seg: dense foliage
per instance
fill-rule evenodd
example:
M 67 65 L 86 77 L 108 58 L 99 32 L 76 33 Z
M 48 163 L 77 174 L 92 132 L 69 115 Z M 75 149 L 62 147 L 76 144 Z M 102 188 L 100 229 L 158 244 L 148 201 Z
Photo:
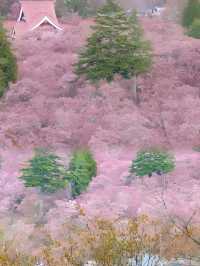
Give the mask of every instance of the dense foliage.
M 185 8 L 183 15 L 183 26 L 188 27 L 192 25 L 195 19 L 200 19 L 200 1 L 198 0 L 189 0 L 187 6 Z
M 120 5 L 116 4 L 115 0 L 107 0 L 105 5 L 102 6 L 98 11 L 98 12 L 102 14 L 106 14 L 111 15 L 117 12 L 121 12 L 122 10 Z
M 200 39 L 200 17 L 199 19 L 195 19 L 192 24 L 189 28 L 188 33 L 188 35 L 194 38 Z
M 2 96 L 8 86 L 9 82 L 11 81 L 15 81 L 17 77 L 17 66 L 16 59 L 13 53 L 9 42 L 7 39 L 6 32 L 3 28 L 3 27 L 0 22 L 0 97 Z
M 130 170 L 131 173 L 135 173 L 136 175 L 141 177 L 144 176 L 148 175 L 150 177 L 154 173 L 158 174 L 159 175 L 170 172 L 171 171 L 175 168 L 175 164 L 173 156 L 168 153 L 168 152 L 156 149 L 150 149 L 146 150 L 143 150 L 138 152 L 137 157 L 132 163 Z
M 126 79 L 130 79 L 135 76 L 147 71 L 151 64 L 151 57 L 150 55 L 151 51 L 149 42 L 143 40 L 142 35 L 142 31 L 138 22 L 135 11 L 131 16 L 127 16 L 124 10 L 117 5 L 113 1 L 109 0 L 105 6 L 100 9 L 96 17 L 96 25 L 92 27 L 93 29 L 93 34 L 88 39 L 86 47 L 80 54 L 79 62 L 76 66 L 76 73 L 79 75 L 85 75 L 87 79 L 94 83 L 97 83 L 101 80 L 106 80 L 109 82 L 113 80 L 117 73 Z
M 28 166 L 26 168 L 22 169 L 22 176 L 19 178 L 21 179 L 25 182 L 25 186 L 28 187 L 38 187 L 40 188 L 42 192 L 52 193 L 57 191 L 57 190 L 65 188 L 67 184 L 67 180 L 64 180 L 64 170 L 63 166 L 58 162 L 60 158 L 52 153 L 45 151 L 46 150 L 37 149 L 33 158 L 28 162 Z
M 64 17 L 68 14 L 71 13 L 75 13 L 82 17 L 87 17 L 93 15 L 95 12 L 95 8 L 90 4 L 89 4 L 88 0 L 57 0 L 56 3 L 56 12 L 59 17 Z
M 92 11 L 89 5 L 88 0 L 64 0 L 64 2 L 66 6 L 70 12 L 78 13 L 79 15 L 83 17 L 87 17 L 88 15 L 92 14 Z
M 79 195 L 80 193 L 86 189 L 88 185 L 92 178 L 92 177 L 96 176 L 96 169 L 97 171 L 96 163 L 90 151 L 86 150 L 79 150 L 75 152 L 74 153 L 70 162 L 66 177 L 69 182 L 71 183 L 72 189 L 72 196 L 74 197 Z

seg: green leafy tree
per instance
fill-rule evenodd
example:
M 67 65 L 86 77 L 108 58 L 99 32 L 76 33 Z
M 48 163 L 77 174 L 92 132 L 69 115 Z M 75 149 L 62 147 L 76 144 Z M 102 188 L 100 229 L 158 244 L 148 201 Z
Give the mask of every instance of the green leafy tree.
M 69 168 L 66 174 L 66 179 L 71 183 L 72 191 L 72 196 L 75 197 L 79 195 L 85 190 L 92 179 L 92 177 L 96 176 L 96 174 L 97 168 L 96 163 L 90 151 L 86 150 L 79 150 L 73 153 L 73 155 L 69 165 Z
M 22 176 L 19 178 L 21 179 L 25 182 L 25 186 L 28 187 L 38 187 L 40 188 L 42 192 L 53 193 L 57 191 L 58 190 L 63 189 L 67 186 L 67 182 L 64 178 L 64 168 L 59 162 L 60 158 L 54 154 L 46 151 L 45 150 L 37 149 L 33 158 L 28 162 L 28 166 L 26 168 L 22 169 Z
M 153 173 L 160 175 L 167 173 L 173 170 L 175 167 L 174 157 L 170 154 L 168 152 L 156 149 L 146 149 L 148 150 L 143 150 L 138 152 L 137 157 L 132 163 L 130 170 L 130 172 L 135 174 L 138 176 L 142 177 L 147 175 L 151 177 Z
M 0 22 L 0 96 L 2 96 L 8 86 L 9 82 L 12 81 L 16 81 L 17 75 L 17 68 L 16 59 L 13 53 L 9 42 L 8 42 L 5 30 L 4 30 L 2 25 Z
M 200 19 L 195 19 L 192 24 L 189 28 L 188 33 L 188 35 L 194 38 L 200 39 Z
M 185 8 L 183 15 L 183 20 L 182 22 L 184 27 L 188 27 L 191 26 L 195 19 L 200 19 L 200 1 L 198 0 L 189 0 L 187 6 Z
M 131 16 L 127 16 L 123 9 L 111 0 L 109 0 L 106 5 L 101 8 L 97 14 L 96 19 L 96 25 L 92 27 L 94 33 L 88 38 L 86 47 L 80 54 L 79 61 L 76 65 L 76 72 L 77 76 L 84 75 L 86 79 L 97 85 L 100 80 L 106 80 L 111 83 L 117 73 L 125 79 L 133 79 L 133 87 L 134 99 L 137 100 L 137 76 L 148 71 L 151 65 L 151 48 L 149 42 L 143 40 L 142 30 L 137 19 L 135 11 Z

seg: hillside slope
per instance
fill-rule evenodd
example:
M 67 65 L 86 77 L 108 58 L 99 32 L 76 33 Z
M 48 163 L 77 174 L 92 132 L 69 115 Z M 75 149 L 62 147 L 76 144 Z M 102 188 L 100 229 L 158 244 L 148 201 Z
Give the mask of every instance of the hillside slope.
M 72 80 L 74 79 L 73 64 L 77 59 L 77 54 L 89 32 L 90 21 L 84 20 L 67 26 L 63 33 L 56 33 L 44 30 L 33 35 L 28 35 L 14 44 L 16 49 L 20 70 L 19 82 L 12 85 L 0 104 L 0 129 L 2 166 L 0 180 L 0 185 L 2 192 L 0 196 L 0 216 L 2 221 L 11 223 L 26 223 L 28 228 L 27 233 L 31 231 L 35 223 L 35 205 L 29 204 L 41 199 L 37 193 L 24 188 L 18 179 L 20 169 L 25 161 L 31 156 L 33 148 L 38 146 L 49 147 L 65 158 L 74 147 L 88 145 L 93 151 L 98 163 L 98 176 L 94 179 L 89 188 L 77 201 L 89 215 L 99 214 L 110 215 L 132 215 L 143 212 L 149 212 L 156 215 L 161 215 L 163 207 L 160 197 L 162 189 L 161 180 L 155 177 L 141 181 L 137 180 L 127 185 L 125 177 L 132 159 L 137 150 L 146 146 L 164 146 L 170 148 L 175 153 L 177 160 L 177 168 L 175 172 L 167 177 L 168 183 L 168 188 L 166 192 L 166 199 L 170 206 L 179 206 L 180 215 L 188 215 L 189 211 L 185 213 L 183 206 L 187 205 L 190 211 L 199 206 L 200 200 L 199 190 L 200 180 L 198 167 L 200 155 L 191 148 L 200 145 L 200 127 L 199 123 L 200 111 L 200 49 L 199 42 L 183 35 L 182 29 L 176 25 L 155 19 L 144 19 L 143 24 L 145 29 L 146 37 L 152 41 L 154 50 L 154 64 L 151 73 L 139 79 L 141 103 L 139 107 L 135 105 L 128 89 L 128 83 L 117 78 L 115 82 L 109 85 L 102 81 L 100 88 L 101 95 L 95 97 L 95 88 L 81 79 L 74 87 Z M 60 198 L 53 198 L 54 203 L 45 210 L 45 222 L 52 230 L 70 214 L 69 208 L 66 199 Z M 21 203 L 16 203 L 18 198 L 22 198 Z

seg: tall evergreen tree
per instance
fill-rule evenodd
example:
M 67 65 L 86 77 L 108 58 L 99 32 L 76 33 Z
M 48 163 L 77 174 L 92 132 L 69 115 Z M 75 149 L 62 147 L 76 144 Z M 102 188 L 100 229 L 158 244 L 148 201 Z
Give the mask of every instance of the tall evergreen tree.
M 10 81 L 15 81 L 17 77 L 17 68 L 16 59 L 12 51 L 11 46 L 7 38 L 5 30 L 3 28 L 2 24 L 0 24 L 0 97 L 2 96 Z
M 101 80 L 106 80 L 110 83 L 114 78 L 117 73 L 126 79 L 133 79 L 133 89 L 135 101 L 137 98 L 137 77 L 138 75 L 147 71 L 151 65 L 151 50 L 149 42 L 143 40 L 142 30 L 138 22 L 136 13 L 135 12 L 130 16 L 128 17 L 123 9 L 111 0 L 109 0 L 105 6 L 101 9 L 99 11 L 96 17 L 96 25 L 92 27 L 93 29 L 93 34 L 88 39 L 86 46 L 80 54 L 79 61 L 76 66 L 76 73 L 79 75 L 85 75 L 87 79 L 96 84 Z

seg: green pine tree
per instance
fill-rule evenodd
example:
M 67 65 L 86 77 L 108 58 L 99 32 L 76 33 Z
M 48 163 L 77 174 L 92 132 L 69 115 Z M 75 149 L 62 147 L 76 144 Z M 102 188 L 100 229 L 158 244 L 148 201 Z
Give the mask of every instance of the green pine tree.
M 133 79 L 133 85 L 134 99 L 137 99 L 137 76 L 142 73 L 148 71 L 151 64 L 151 50 L 149 42 L 143 40 L 142 30 L 138 22 L 136 13 L 134 12 L 129 18 L 123 9 L 111 0 L 109 0 L 107 4 L 101 9 L 99 11 L 96 17 L 96 25 L 92 27 L 93 29 L 93 34 L 88 39 L 86 47 L 80 54 L 79 62 L 76 65 L 76 75 L 85 75 L 88 80 L 97 85 L 100 80 L 106 80 L 111 83 L 117 73 L 119 75 L 126 79 Z
M 183 20 L 182 22 L 184 27 L 190 27 L 194 21 L 194 20 L 199 19 L 200 19 L 200 0 L 189 0 L 187 5 L 184 11 L 183 16 Z
M 107 0 L 106 4 L 98 10 L 98 13 L 106 14 L 110 14 L 118 12 L 121 12 L 122 11 L 121 7 L 117 4 L 116 3 L 114 0 Z
M 25 186 L 28 187 L 38 187 L 40 188 L 42 192 L 53 193 L 57 191 L 58 190 L 65 188 L 67 184 L 67 182 L 64 178 L 64 168 L 59 162 L 59 157 L 55 155 L 44 150 L 39 149 L 35 151 L 35 153 L 34 157 L 28 162 L 28 166 L 26 168 L 22 169 L 22 176 L 19 178 L 21 179 L 25 182 Z
M 2 24 L 0 24 L 0 96 L 2 96 L 8 86 L 9 82 L 12 81 L 16 81 L 17 75 L 17 68 L 16 59 L 13 53 L 9 42 L 7 39 L 6 33 L 4 29 L 3 28 Z

